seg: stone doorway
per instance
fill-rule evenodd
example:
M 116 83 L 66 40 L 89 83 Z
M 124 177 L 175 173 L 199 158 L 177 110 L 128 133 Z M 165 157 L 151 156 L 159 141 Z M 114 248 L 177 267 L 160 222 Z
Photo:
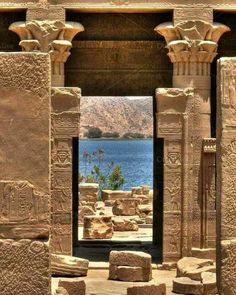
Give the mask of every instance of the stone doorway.
M 86 28 L 85 32 L 77 36 L 74 42 L 70 57 L 66 65 L 66 86 L 79 86 L 82 90 L 82 96 L 145 96 L 149 95 L 154 96 L 155 89 L 158 87 L 171 87 L 172 66 L 166 55 L 165 43 L 163 38 L 155 34 L 153 30 L 157 24 L 171 20 L 172 14 L 81 14 L 70 12 L 67 15 L 67 20 L 81 22 Z M 136 249 L 148 251 L 152 254 L 155 260 L 161 260 L 162 246 L 162 217 L 161 194 L 157 199 L 157 194 L 161 193 L 160 182 L 157 183 L 156 175 L 161 179 L 161 169 L 156 173 L 156 161 L 154 161 L 154 200 L 158 199 L 159 204 L 154 204 L 155 211 L 154 218 L 155 229 L 152 241 L 143 243 L 140 241 L 121 241 L 117 242 L 103 241 L 96 241 L 96 243 L 85 241 L 78 241 L 74 248 L 74 254 L 80 257 L 90 255 L 89 259 L 107 260 L 110 249 Z M 161 149 L 154 145 L 154 160 Z M 155 114 L 155 102 L 153 108 L 153 114 Z M 158 185 L 159 191 L 156 190 Z

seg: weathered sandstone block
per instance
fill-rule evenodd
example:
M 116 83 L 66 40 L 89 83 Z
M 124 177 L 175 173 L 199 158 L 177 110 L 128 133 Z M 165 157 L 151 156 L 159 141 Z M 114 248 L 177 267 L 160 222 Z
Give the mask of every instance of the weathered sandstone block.
M 96 203 L 98 200 L 99 184 L 95 183 L 80 183 L 79 186 L 79 199 L 80 201 L 84 201 Z
M 177 277 L 187 277 L 193 280 L 201 281 L 201 276 L 202 272 L 215 272 L 216 270 L 213 260 L 207 259 L 202 259 L 191 257 L 184 257 L 184 258 L 178 261 L 177 264 Z
M 86 276 L 88 271 L 89 261 L 85 259 L 81 259 L 76 257 L 68 256 L 65 255 L 51 254 L 51 268 L 52 274 L 60 276 Z
M 150 267 L 151 263 L 151 255 L 148 254 L 144 252 L 134 251 L 111 251 L 110 254 L 109 259 L 109 263 L 113 265 L 124 266 L 142 267 L 146 268 Z
M 132 220 L 128 220 L 123 218 L 117 217 L 119 218 L 113 218 L 113 225 L 114 231 L 138 231 L 139 227 L 136 221 Z
M 216 277 L 216 273 L 208 272 L 203 272 L 201 275 L 202 282 L 204 287 L 204 294 L 207 295 L 217 294 Z
M 139 205 L 138 208 L 138 213 L 141 218 L 146 218 L 151 212 L 152 214 L 153 209 L 151 205 Z
M 59 287 L 63 287 L 68 293 L 68 295 L 85 295 L 86 293 L 86 285 L 84 281 L 71 281 L 63 279 L 64 280 L 60 280 L 58 285 Z
M 147 285 L 131 287 L 127 288 L 127 295 L 166 295 L 166 285 L 164 284 L 154 285 L 154 284 L 152 285 Z
M 84 221 L 84 217 L 87 216 L 91 216 L 96 214 L 95 210 L 90 206 L 79 206 L 79 214 L 78 212 L 79 218 L 79 223 L 83 223 Z
M 146 185 L 143 185 L 141 186 L 143 195 L 149 195 L 150 191 L 150 187 Z
M 86 239 L 111 239 L 113 234 L 113 230 L 112 217 L 108 216 L 85 216 L 84 219 L 84 227 L 83 238 Z
M 0 290 L 1 295 L 8 295 L 10 294 L 15 295 L 19 294 L 30 295 L 35 294 L 50 295 L 50 275 L 49 252 L 49 248 L 48 244 L 40 241 L 34 241 L 26 239 L 16 241 L 7 239 L 5 240 L 0 240 L 0 262 L 1 266 L 0 273 L 1 280 L 0 281 Z
M 203 285 L 200 281 L 196 281 L 191 279 L 187 277 L 178 277 L 180 278 L 175 278 L 173 281 L 173 292 L 177 293 L 178 294 L 186 294 L 199 295 L 203 295 L 204 289 Z
M 132 195 L 142 195 L 143 194 L 143 190 L 142 187 L 132 187 L 131 192 Z
M 137 214 L 137 201 L 131 198 L 124 198 L 122 199 L 116 200 L 112 209 L 113 214 L 119 216 L 132 216 Z
M 126 266 L 122 266 L 110 265 L 109 275 L 109 279 L 116 280 L 124 281 L 129 282 L 149 282 L 152 278 L 152 273 L 149 266 L 149 268 L 138 267 Z
M 110 251 L 109 264 L 110 262 L 109 269 L 109 279 L 135 282 L 136 281 L 144 281 L 148 282 L 152 279 L 152 275 L 151 256 L 143 252 L 127 251 Z
M 129 198 L 131 196 L 131 192 L 129 191 L 123 191 L 119 190 L 115 191 L 109 190 L 103 190 L 102 193 L 102 199 L 104 202 L 108 200 L 116 200 L 125 198 Z

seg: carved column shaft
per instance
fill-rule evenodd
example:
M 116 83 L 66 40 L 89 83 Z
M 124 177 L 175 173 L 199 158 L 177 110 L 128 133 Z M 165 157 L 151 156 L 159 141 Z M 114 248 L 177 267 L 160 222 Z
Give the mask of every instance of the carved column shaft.
M 156 95 L 157 101 L 157 136 L 164 139 L 164 200 L 163 245 L 163 257 L 164 261 L 175 261 L 184 256 L 191 254 L 191 226 L 189 216 L 191 216 L 191 206 L 190 197 L 192 193 L 191 183 L 189 180 L 191 177 L 192 158 L 190 137 L 192 132 L 192 107 L 193 89 L 174 89 L 157 89 Z
M 189 20 L 180 22 L 174 25 L 171 23 L 163 23 L 154 29 L 159 33 L 164 36 L 167 43 L 168 55 L 174 67 L 173 80 L 173 87 L 183 88 L 190 87 L 194 88 L 194 109 L 193 122 L 194 128 L 192 133 L 193 157 L 193 190 L 192 201 L 193 205 L 192 220 L 193 227 L 192 234 L 192 246 L 198 248 L 203 247 L 201 235 L 202 230 L 203 194 L 203 178 L 202 174 L 203 156 L 202 150 L 203 138 L 211 138 L 211 115 L 210 100 L 211 88 L 210 65 L 217 54 L 218 41 L 223 33 L 229 31 L 228 27 L 218 23 L 211 24 L 205 21 Z

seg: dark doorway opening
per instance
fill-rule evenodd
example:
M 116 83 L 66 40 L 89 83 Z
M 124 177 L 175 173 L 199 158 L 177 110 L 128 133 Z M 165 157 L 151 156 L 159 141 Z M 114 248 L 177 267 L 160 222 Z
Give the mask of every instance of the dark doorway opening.
M 67 11 L 67 20 L 81 22 L 85 28 L 85 32 L 79 34 L 73 42 L 73 46 L 70 57 L 65 67 L 67 87 L 81 87 L 83 96 L 154 96 L 153 117 L 154 134 L 153 138 L 154 150 L 153 156 L 154 170 L 153 184 L 154 192 L 153 202 L 154 214 L 154 222 L 153 240 L 150 242 L 126 242 L 98 241 L 94 242 L 84 241 L 79 241 L 74 238 L 74 255 L 87 258 L 96 261 L 107 261 L 110 250 L 114 249 L 121 250 L 142 250 L 150 253 L 153 257 L 154 261 L 161 261 L 162 257 L 162 220 L 163 216 L 162 189 L 162 172 L 163 143 L 157 140 L 155 126 L 156 125 L 155 92 L 156 88 L 172 86 L 172 66 L 166 53 L 165 45 L 165 40 L 154 33 L 154 28 L 159 24 L 166 21 L 172 21 L 172 13 L 158 14 L 159 13 L 147 14 L 95 14 L 91 13 L 81 14 Z M 78 208 L 73 208 L 74 213 L 78 212 Z

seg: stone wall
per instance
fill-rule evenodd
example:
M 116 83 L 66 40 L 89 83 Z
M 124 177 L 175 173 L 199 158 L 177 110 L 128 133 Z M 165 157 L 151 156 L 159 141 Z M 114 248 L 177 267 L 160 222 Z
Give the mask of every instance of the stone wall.
M 236 139 L 236 88 L 235 84 L 236 78 L 236 58 L 221 58 L 218 63 L 218 112 L 217 116 L 218 120 L 217 133 L 217 218 L 217 248 L 217 256 L 218 288 L 219 294 L 223 294 L 232 295 L 236 294 L 236 283 L 235 279 L 236 269 L 236 200 L 236 189 L 235 185 L 236 181 L 236 151 L 235 147 Z
M 1 153 L 0 158 L 0 233 L 1 239 L 0 243 L 1 281 L 1 295 L 20 294 L 27 295 L 37 294 L 50 295 L 50 268 L 48 239 L 49 241 L 50 223 L 49 213 L 50 203 L 50 160 L 49 156 L 50 146 L 50 108 L 50 60 L 47 54 L 36 53 L 32 54 L 26 53 L 0 53 L 0 73 L 1 77 L 0 86 L 0 149 Z

